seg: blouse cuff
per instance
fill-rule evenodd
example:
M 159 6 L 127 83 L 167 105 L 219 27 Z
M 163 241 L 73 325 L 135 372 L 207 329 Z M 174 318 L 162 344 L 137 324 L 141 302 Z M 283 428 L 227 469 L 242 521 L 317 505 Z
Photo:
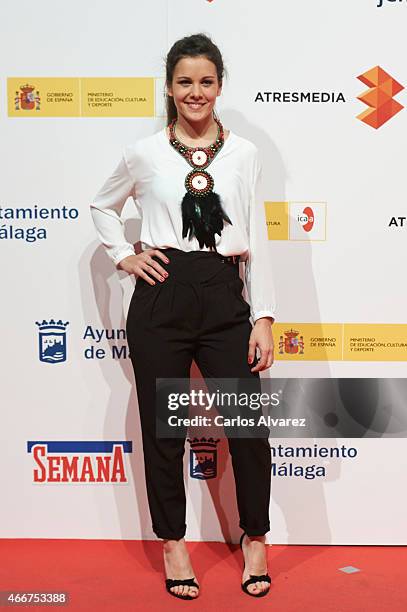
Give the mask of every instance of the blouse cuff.
M 275 319 L 275 314 L 273 311 L 269 310 L 264 310 L 262 311 L 257 311 L 253 316 L 253 321 L 254 323 L 259 319 L 263 317 L 273 317 L 271 318 Z
M 123 259 L 129 256 L 134 255 L 135 255 L 135 248 L 130 245 L 129 245 L 119 251 L 115 250 L 117 251 L 113 254 L 109 254 L 112 260 L 116 267 Z

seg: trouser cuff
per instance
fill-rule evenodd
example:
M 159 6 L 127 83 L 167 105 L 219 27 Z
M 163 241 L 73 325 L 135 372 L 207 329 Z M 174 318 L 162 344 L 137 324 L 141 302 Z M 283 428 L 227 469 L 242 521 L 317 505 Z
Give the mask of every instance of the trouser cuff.
M 249 536 L 259 536 L 266 535 L 270 530 L 270 523 L 269 523 L 263 527 L 257 528 L 253 528 L 247 527 L 241 524 L 238 525 L 245 531 L 245 533 Z
M 166 532 L 158 530 L 153 529 L 154 532 L 158 538 L 168 540 L 179 540 L 185 537 L 186 530 L 177 533 L 173 532 Z

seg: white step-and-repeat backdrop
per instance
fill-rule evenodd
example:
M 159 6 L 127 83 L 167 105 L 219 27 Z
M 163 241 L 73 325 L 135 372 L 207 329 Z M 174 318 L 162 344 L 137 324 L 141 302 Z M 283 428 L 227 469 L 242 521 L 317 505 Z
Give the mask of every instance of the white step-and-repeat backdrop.
M 2 332 L 1 537 L 154 539 L 147 505 L 136 390 L 123 328 L 135 279 L 115 269 L 97 240 L 88 205 L 117 163 L 123 147 L 165 126 L 163 89 L 166 52 L 177 38 L 199 32 L 209 34 L 221 50 L 229 74 L 216 107 L 224 125 L 258 145 L 265 164 L 264 214 L 278 297 L 278 314 L 275 326 L 276 362 L 264 376 L 289 382 L 297 415 L 304 403 L 315 402 L 327 437 L 271 438 L 273 465 L 270 543 L 317 544 L 406 544 L 406 425 L 403 419 L 407 354 L 406 285 L 403 272 L 406 255 L 405 137 L 407 122 L 407 65 L 405 49 L 407 2 L 384 0 L 153 0 L 146 2 L 94 0 L 61 3 L 4 2 L 1 10 L 0 221 Z M 230 461 L 224 439 L 217 444 L 186 445 L 185 476 L 188 495 L 187 538 L 194 540 L 236 540 L 240 534 Z M 126 235 L 134 244 L 139 240 L 140 224 L 132 199 L 125 205 Z M 207 472 L 198 470 L 203 456 L 212 467 Z

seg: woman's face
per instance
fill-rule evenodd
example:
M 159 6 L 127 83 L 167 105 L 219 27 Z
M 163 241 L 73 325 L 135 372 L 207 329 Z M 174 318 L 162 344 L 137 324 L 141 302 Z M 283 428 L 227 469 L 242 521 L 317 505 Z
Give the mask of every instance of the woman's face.
M 188 122 L 200 121 L 211 115 L 216 102 L 216 98 L 221 92 L 221 87 L 218 83 L 216 68 L 214 63 L 206 58 L 200 56 L 198 57 L 189 57 L 180 59 L 176 64 L 171 87 L 168 87 L 168 94 L 173 96 L 174 102 L 179 115 L 183 115 Z

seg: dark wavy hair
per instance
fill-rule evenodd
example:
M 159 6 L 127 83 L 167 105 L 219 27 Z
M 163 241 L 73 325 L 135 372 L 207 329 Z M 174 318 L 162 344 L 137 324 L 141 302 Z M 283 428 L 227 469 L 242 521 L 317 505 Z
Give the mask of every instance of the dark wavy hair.
M 203 56 L 215 64 L 219 86 L 222 85 L 224 77 L 227 73 L 220 50 L 213 42 L 209 36 L 203 33 L 197 33 L 180 39 L 173 44 L 166 57 L 165 63 L 166 73 L 166 87 L 171 86 L 176 65 L 179 60 L 186 57 L 194 57 Z M 166 90 L 164 93 L 165 99 L 167 119 L 167 127 L 177 115 L 177 109 L 174 102 L 173 97 L 168 95 Z M 214 115 L 216 116 L 215 110 Z

